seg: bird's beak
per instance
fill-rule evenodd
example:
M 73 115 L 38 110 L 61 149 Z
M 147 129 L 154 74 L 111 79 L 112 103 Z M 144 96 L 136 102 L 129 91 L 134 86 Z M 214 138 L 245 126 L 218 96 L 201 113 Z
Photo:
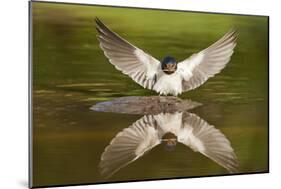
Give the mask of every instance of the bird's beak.
M 162 143 L 163 142 L 169 145 L 176 145 L 177 143 L 177 139 L 162 139 Z
M 164 70 L 163 68 L 164 73 L 165 71 L 168 72 L 172 72 L 176 71 L 176 64 L 168 63 L 170 64 L 166 64 Z
M 166 141 L 168 145 L 176 145 L 177 141 L 175 140 L 170 140 Z

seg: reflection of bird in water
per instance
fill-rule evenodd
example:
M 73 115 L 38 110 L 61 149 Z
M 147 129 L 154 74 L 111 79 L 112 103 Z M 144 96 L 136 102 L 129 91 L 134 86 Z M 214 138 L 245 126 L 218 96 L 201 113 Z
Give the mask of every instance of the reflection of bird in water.
M 229 141 L 220 131 L 203 120 L 194 114 L 185 112 L 183 113 L 176 113 L 170 114 L 170 113 L 154 115 L 145 115 L 130 126 L 117 134 L 105 149 L 101 157 L 100 168 L 102 176 L 109 177 L 122 168 L 141 157 L 146 153 L 156 146 L 161 143 L 165 145 L 165 149 L 171 151 L 175 149 L 177 142 L 181 143 L 189 147 L 195 152 L 199 152 L 212 160 L 229 171 L 230 173 L 235 172 L 238 166 L 236 156 Z
M 170 56 L 165 57 L 161 62 L 130 43 L 111 30 L 98 19 L 96 19 L 96 25 L 98 32 L 98 41 L 99 39 L 101 49 L 103 50 L 105 55 L 114 66 L 123 73 L 131 77 L 136 82 L 143 87 L 157 92 L 158 93 L 165 95 L 171 94 L 175 96 L 183 92 L 191 90 L 198 87 L 208 80 L 208 79 L 221 71 L 229 61 L 234 49 L 236 45 L 236 33 L 232 30 L 226 33 L 224 36 L 207 48 L 199 52 L 180 62 L 177 62 L 176 59 Z

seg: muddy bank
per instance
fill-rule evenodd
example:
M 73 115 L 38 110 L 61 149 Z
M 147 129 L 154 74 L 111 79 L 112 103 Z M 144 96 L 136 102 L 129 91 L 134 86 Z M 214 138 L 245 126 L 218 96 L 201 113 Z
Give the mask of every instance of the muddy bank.
M 116 98 L 110 101 L 101 102 L 94 105 L 90 109 L 94 111 L 103 112 L 125 113 L 126 114 L 152 114 L 167 113 L 182 112 L 190 110 L 201 105 L 201 103 L 196 102 L 189 100 L 183 100 L 179 98 L 171 96 L 163 97 L 165 96 L 150 96 L 146 97 L 136 96 L 131 96 L 129 97 L 124 97 Z

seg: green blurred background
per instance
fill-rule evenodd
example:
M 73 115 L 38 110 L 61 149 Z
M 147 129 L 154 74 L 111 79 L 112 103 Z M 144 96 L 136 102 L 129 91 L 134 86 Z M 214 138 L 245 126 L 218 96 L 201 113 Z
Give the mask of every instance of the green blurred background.
M 231 61 L 222 72 L 195 90 L 182 94 L 179 98 L 190 99 L 203 103 L 201 107 L 197 108 L 193 112 L 222 131 L 231 142 L 239 161 L 239 172 L 243 173 L 264 172 L 268 171 L 268 17 L 218 14 L 156 10 L 63 4 L 53 3 L 32 2 L 32 17 L 33 81 L 33 186 L 40 186 L 104 182 L 111 181 L 119 181 L 196 176 L 217 175 L 227 174 L 226 170 L 205 157 L 182 146 L 178 146 L 175 152 L 166 152 L 162 147 L 158 147 L 142 158 L 125 168 L 121 170 L 108 180 L 101 177 L 97 167 L 101 154 L 112 138 L 120 131 L 130 125 L 142 116 L 108 113 L 101 113 L 89 111 L 90 106 L 98 102 L 112 99 L 116 97 L 138 95 L 156 95 L 156 93 L 143 89 L 129 78 L 118 71 L 110 64 L 103 54 L 98 45 L 96 34 L 94 19 L 98 17 L 119 34 L 135 45 L 151 54 L 156 58 L 161 59 L 168 54 L 180 61 L 212 44 L 231 28 L 236 28 L 239 32 L 238 43 Z

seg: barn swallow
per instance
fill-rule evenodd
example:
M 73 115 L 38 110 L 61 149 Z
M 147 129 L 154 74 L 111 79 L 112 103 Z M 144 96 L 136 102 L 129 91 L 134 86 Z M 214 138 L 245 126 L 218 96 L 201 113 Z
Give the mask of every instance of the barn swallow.
M 220 73 L 222 70 L 230 60 L 236 45 L 237 33 L 234 29 L 229 30 L 226 34 L 213 44 L 201 51 L 192 55 L 183 61 L 177 62 L 175 58 L 171 56 L 166 56 L 160 61 L 132 44 L 124 39 L 104 24 L 100 19 L 96 18 L 96 28 L 98 32 L 97 37 L 100 43 L 100 46 L 110 63 L 114 65 L 116 69 L 127 75 L 140 85 L 145 88 L 155 91 L 161 95 L 172 95 L 176 96 L 182 93 L 196 88 L 200 86 L 216 74 Z

